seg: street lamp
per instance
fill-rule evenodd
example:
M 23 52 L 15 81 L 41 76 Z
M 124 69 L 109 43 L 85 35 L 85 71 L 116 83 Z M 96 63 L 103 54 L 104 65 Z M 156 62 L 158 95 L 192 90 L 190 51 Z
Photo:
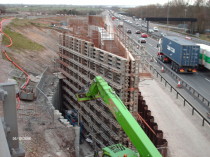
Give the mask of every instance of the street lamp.
M 184 20 L 184 30 L 186 34 L 186 29 L 185 22 Z M 187 8 L 184 9 L 185 13 L 185 19 L 186 17 Z
M 169 26 L 168 28 L 169 20 L 169 10 L 170 8 L 169 3 L 170 5 L 169 0 L 168 1 L 167 14 L 167 29 L 169 32 Z

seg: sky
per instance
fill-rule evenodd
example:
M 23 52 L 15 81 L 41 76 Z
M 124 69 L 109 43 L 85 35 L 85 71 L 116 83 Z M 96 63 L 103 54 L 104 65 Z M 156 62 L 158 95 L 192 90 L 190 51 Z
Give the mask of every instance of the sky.
M 158 4 L 163 4 L 168 2 L 168 0 L 103 0 L 105 1 L 101 0 L 1 0 L 0 4 L 56 4 L 79 5 L 120 5 L 133 6 L 146 5 L 151 4 L 155 4 L 160 3 Z

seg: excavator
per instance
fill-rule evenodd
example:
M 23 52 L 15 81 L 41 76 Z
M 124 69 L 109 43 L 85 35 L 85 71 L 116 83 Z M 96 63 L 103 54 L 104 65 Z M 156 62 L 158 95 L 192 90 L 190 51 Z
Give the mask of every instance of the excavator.
M 127 148 L 121 144 L 116 144 L 103 148 L 102 147 L 103 154 L 102 152 L 102 157 L 156 157 L 162 157 L 160 153 L 137 122 L 118 96 L 115 92 L 101 76 L 96 76 L 93 80 L 89 87 L 88 86 L 89 89 L 84 90 L 84 89 L 76 94 L 77 100 L 79 102 L 84 101 L 88 101 L 96 99 L 100 99 L 103 100 L 115 118 L 121 126 L 124 131 L 129 138 L 132 143 L 135 147 L 138 152 L 132 150 L 128 148 Z

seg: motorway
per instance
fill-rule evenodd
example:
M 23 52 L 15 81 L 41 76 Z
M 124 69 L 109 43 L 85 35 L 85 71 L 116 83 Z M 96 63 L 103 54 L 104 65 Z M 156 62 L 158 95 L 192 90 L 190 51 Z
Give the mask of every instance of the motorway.
M 192 74 L 177 74 L 181 79 L 193 88 L 204 97 L 209 101 L 210 101 L 210 71 L 208 70 L 204 70 L 206 71 L 200 71 L 196 73 Z M 133 21 L 133 23 L 124 22 L 123 25 L 123 30 L 125 34 L 129 28 L 132 32 L 131 34 L 128 34 L 131 38 L 137 42 L 141 35 L 139 34 L 135 34 L 136 30 L 141 30 L 139 31 L 145 32 L 147 28 L 141 27 L 141 22 L 138 22 L 140 26 L 137 26 L 135 21 L 134 21 L 130 18 L 128 19 L 131 21 Z M 158 41 L 157 37 L 156 40 L 150 37 L 149 37 L 147 38 L 146 39 L 147 43 L 143 44 L 147 53 L 155 57 L 156 58 L 158 50 L 157 45 Z M 197 105 L 195 104 L 204 115 L 207 112 L 210 112 L 210 107 L 201 102 L 200 101 L 200 105 Z M 186 91 L 183 96 L 185 96 L 189 98 L 192 102 L 196 100 L 199 104 L 199 100 L 193 94 L 186 90 Z M 162 68 L 161 67 L 156 61 L 155 63 L 154 61 L 153 66 L 160 70 Z M 164 73 L 166 79 L 167 78 L 175 81 L 170 74 L 166 73 L 165 74 Z M 154 32 L 156 36 L 160 36 L 160 33 L 163 31 L 161 30 L 158 32 Z M 167 36 L 168 34 L 172 35 L 176 35 L 178 34 L 173 32 L 170 34 L 169 32 L 167 32 Z M 114 21 L 115 25 L 120 22 L 118 21 Z M 168 68 L 170 68 L 169 64 L 168 66 L 167 64 Z M 206 116 L 206 115 L 203 116 L 207 117 Z
M 208 70 L 201 72 L 200 70 L 199 72 L 192 74 L 178 74 L 181 78 L 195 89 L 202 95 L 210 100 L 210 71 Z M 158 51 L 157 46 L 158 41 L 157 41 L 152 38 L 148 37 L 146 40 L 147 42 L 148 43 L 144 44 L 147 52 L 151 55 L 155 57 L 156 57 Z M 126 23 L 123 25 L 125 25 L 124 29 L 126 33 L 127 28 L 128 29 L 131 29 L 132 33 L 130 36 L 132 36 L 133 39 L 136 40 L 138 39 L 140 35 L 139 34 L 135 34 L 136 28 L 135 28 L 130 25 Z

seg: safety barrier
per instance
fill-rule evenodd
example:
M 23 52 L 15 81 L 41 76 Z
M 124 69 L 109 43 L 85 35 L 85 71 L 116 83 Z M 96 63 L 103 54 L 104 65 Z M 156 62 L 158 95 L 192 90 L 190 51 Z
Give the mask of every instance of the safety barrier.
M 190 106 L 192 109 L 192 115 L 194 115 L 194 112 L 198 112 L 197 113 L 202 119 L 202 126 L 204 126 L 205 122 L 210 125 L 210 121 L 205 117 L 204 116 L 198 109 L 194 106 L 174 87 L 162 76 L 163 75 L 147 61 L 147 65 L 145 66 L 148 66 L 150 71 L 154 74 L 153 75 L 157 77 L 158 79 L 160 76 L 160 81 L 163 82 L 165 87 L 168 85 L 170 88 L 170 92 L 173 92 L 173 90 L 176 94 L 176 98 L 177 100 L 180 96 L 183 100 L 183 105 L 186 106 L 186 104 Z
M 189 85 L 189 83 L 186 83 L 188 82 L 184 80 L 180 77 L 171 69 L 167 67 L 166 66 L 166 65 L 159 60 L 157 60 L 158 63 L 165 68 L 166 72 L 170 73 L 171 76 L 177 80 L 180 80 L 182 82 L 182 86 L 184 87 L 192 94 L 196 97 L 199 98 L 200 101 L 205 105 L 209 107 L 210 107 L 210 100 L 209 100 L 197 91 L 196 89 Z

